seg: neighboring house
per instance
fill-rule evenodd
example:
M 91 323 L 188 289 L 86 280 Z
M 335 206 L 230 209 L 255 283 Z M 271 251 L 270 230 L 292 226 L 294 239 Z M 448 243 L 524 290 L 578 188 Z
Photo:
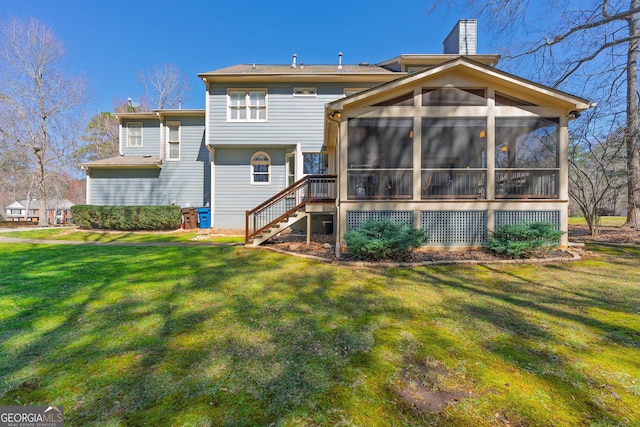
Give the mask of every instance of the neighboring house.
M 378 64 L 342 65 L 341 55 L 336 65 L 305 65 L 294 59 L 287 65 L 239 65 L 200 74 L 206 88 L 206 110 L 167 110 L 119 115 L 121 157 L 83 164 L 87 174 L 87 203 L 99 205 L 170 204 L 211 207 L 214 228 L 245 228 L 248 241 L 256 245 L 297 222 L 309 231 L 333 227 L 338 245 L 343 234 L 369 218 L 387 217 L 429 230 L 431 246 L 479 246 L 498 224 L 526 221 L 550 221 L 566 232 L 568 198 L 567 121 L 591 106 L 588 101 L 495 69 L 499 56 L 475 54 L 475 20 L 461 21 L 445 41 L 444 55 L 403 55 Z
M 23 200 L 14 202 L 5 208 L 5 221 L 24 221 L 39 222 L 41 209 L 40 202 L 36 199 L 29 200 Z M 47 224 L 64 224 L 72 222 L 71 209 L 73 203 L 65 199 L 59 200 L 49 200 L 47 203 Z

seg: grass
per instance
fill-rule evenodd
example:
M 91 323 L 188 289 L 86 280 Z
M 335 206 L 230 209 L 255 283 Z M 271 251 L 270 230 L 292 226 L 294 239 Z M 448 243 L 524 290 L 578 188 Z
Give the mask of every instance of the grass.
M 151 232 L 125 232 L 103 231 L 83 231 L 72 228 L 47 228 L 39 230 L 31 230 L 4 232 L 1 235 L 9 237 L 14 237 L 36 239 L 99 242 L 127 242 L 131 243 L 150 242 L 187 242 L 195 240 L 199 233 L 194 231 L 159 232 L 155 233 Z M 231 243 L 244 242 L 244 236 L 224 236 L 212 235 L 207 237 L 200 235 L 201 239 L 212 242 Z
M 636 425 L 640 417 L 640 269 L 640 247 L 589 246 L 599 256 L 568 264 L 449 266 L 409 269 L 357 268 L 318 263 L 264 251 L 230 247 L 188 247 L 76 246 L 0 244 L 0 405 L 64 404 L 66 426 L 175 425 L 204 426 L 273 425 L 277 426 L 422 425 L 490 426 L 495 425 Z M 423 391 L 464 393 L 465 397 L 435 415 L 412 407 L 405 397 Z
M 623 216 L 604 216 L 600 218 L 600 224 L 603 226 L 619 226 L 623 225 L 627 218 Z M 583 216 L 570 216 L 568 220 L 568 225 L 586 225 L 586 222 Z

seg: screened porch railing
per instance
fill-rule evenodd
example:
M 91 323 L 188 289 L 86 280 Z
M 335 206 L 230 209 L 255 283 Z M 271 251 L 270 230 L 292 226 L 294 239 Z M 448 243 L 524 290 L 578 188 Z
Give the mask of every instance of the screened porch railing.
M 466 169 L 441 168 L 439 169 L 423 169 L 421 177 L 422 181 L 421 194 L 422 199 L 482 198 L 486 198 L 486 170 L 482 169 Z
M 522 199 L 527 198 L 548 198 L 550 199 L 559 197 L 559 171 L 556 169 L 504 169 L 495 171 L 495 198 L 502 198 Z

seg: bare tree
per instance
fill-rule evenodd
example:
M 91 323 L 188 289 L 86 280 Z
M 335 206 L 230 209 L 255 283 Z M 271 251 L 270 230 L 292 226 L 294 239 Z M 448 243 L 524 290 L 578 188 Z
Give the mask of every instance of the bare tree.
M 601 138 L 595 139 L 591 137 L 580 136 L 571 138 L 569 150 L 569 182 L 570 180 L 569 195 L 578 206 L 586 221 L 591 235 L 598 235 L 601 215 L 610 214 L 615 211 L 615 202 L 619 196 L 622 189 L 627 188 L 625 168 L 626 164 L 623 136 L 624 131 L 621 129 Z
M 78 139 L 80 108 L 85 102 L 85 81 L 83 77 L 67 76 L 61 62 L 64 52 L 62 43 L 58 41 L 51 30 L 35 19 L 24 20 L 9 18 L 0 23 L 0 106 L 0 139 L 7 149 L 22 150 L 29 155 L 42 212 L 47 212 L 47 178 L 49 173 L 64 168 L 74 149 Z M 47 225 L 46 215 L 40 215 L 40 225 Z
M 499 32 L 497 41 L 508 48 L 501 50 L 508 67 L 514 70 L 527 70 L 530 78 L 583 96 L 599 104 L 597 120 L 602 124 L 592 127 L 597 134 L 613 123 L 624 129 L 623 136 L 627 162 L 628 193 L 627 226 L 640 230 L 640 158 L 638 146 L 638 109 L 637 76 L 638 42 L 640 36 L 638 25 L 639 0 L 568 0 L 561 2 L 531 2 L 527 0 L 489 0 L 482 2 L 470 0 L 436 0 L 430 11 L 447 5 L 460 4 L 487 21 L 487 27 Z M 521 40 L 517 45 L 513 40 Z
M 179 108 L 181 102 L 185 101 L 190 90 L 190 86 L 188 76 L 184 75 L 174 64 L 166 63 L 160 66 L 157 66 L 151 71 L 147 73 L 139 73 L 138 78 L 143 85 L 150 105 L 158 109 L 174 109 Z

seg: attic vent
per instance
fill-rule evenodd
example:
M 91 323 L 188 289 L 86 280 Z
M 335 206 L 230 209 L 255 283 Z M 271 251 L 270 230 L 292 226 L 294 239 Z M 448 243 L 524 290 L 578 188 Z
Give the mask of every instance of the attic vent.
M 360 61 L 359 66 L 368 66 L 370 65 L 369 62 L 361 62 Z

